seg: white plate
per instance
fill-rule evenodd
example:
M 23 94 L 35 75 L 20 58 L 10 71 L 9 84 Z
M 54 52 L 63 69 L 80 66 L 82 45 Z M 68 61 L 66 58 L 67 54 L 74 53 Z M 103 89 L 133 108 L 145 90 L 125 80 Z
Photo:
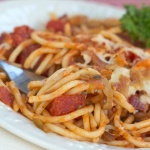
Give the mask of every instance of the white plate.
M 63 0 L 56 1 L 44 0 L 40 1 L 36 0 L 29 1 L 16 1 L 0 2 L 0 33 L 7 31 L 11 31 L 16 26 L 26 24 L 36 29 L 42 29 L 47 21 L 48 21 L 50 12 L 55 12 L 59 15 L 66 14 L 74 15 L 72 14 L 83 14 L 93 18 L 119 17 L 125 12 L 121 9 L 102 4 L 94 4 L 81 1 L 61 1 Z M 91 150 L 125 150 L 125 148 L 118 148 L 110 146 L 91 143 L 85 142 L 81 142 L 70 139 L 51 133 L 47 134 L 41 130 L 36 127 L 32 122 L 23 116 L 19 114 L 14 112 L 9 108 L 2 103 L 0 103 L 0 126 L 21 137 L 22 138 L 40 146 L 47 149 L 60 150 L 84 150 L 82 149 Z

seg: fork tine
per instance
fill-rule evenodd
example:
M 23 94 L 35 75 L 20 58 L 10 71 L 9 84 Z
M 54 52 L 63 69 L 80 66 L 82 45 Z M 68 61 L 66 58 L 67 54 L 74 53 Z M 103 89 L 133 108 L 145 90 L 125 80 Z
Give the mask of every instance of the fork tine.
M 46 78 L 45 77 L 38 75 L 27 70 L 24 70 L 20 68 L 14 66 L 2 60 L 0 60 L 0 68 L 4 70 L 7 74 L 11 81 L 12 80 L 13 80 L 18 88 L 23 92 L 26 93 L 28 93 L 28 89 L 27 86 L 30 81 L 42 80 Z

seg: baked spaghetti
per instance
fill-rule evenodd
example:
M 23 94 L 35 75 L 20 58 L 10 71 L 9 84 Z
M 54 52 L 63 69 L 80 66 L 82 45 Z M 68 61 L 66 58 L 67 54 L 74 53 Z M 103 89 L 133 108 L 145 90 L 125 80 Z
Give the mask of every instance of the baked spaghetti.
M 14 82 L 9 80 L 5 72 L 0 71 L 0 98 L 2 102 L 11 107 L 13 110 L 22 114 L 34 122 L 36 126 L 47 132 L 54 132 L 60 135 L 82 141 L 87 141 L 99 143 L 104 143 L 109 145 L 127 147 L 150 147 L 150 139 L 149 135 L 150 131 L 150 112 L 149 108 L 150 100 L 150 51 L 139 48 L 128 39 L 122 38 L 124 34 L 120 27 L 120 23 L 118 19 L 95 20 L 90 19 L 84 16 L 77 16 L 69 17 L 65 15 L 58 18 L 53 14 L 51 20 L 48 22 L 44 31 L 37 31 L 27 26 L 16 27 L 11 33 L 2 33 L 0 39 L 0 58 L 22 68 L 28 69 L 47 78 L 42 81 L 36 81 L 30 82 L 28 86 L 29 92 L 27 95 L 19 91 Z

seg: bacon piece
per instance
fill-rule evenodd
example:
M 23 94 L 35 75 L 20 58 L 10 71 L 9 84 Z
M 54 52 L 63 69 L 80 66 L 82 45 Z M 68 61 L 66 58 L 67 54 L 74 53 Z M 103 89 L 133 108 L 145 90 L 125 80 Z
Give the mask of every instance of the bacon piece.
M 84 63 L 84 60 L 82 56 L 81 55 L 78 55 L 71 57 L 70 62 L 69 60 L 68 66 L 78 63 Z
M 133 67 L 132 69 L 131 67 L 130 73 L 130 77 L 132 84 L 132 85 L 137 86 L 143 86 L 143 81 L 144 79 L 140 70 L 140 69 Z
M 146 59 L 145 59 L 137 63 L 134 67 L 139 68 L 137 69 L 150 68 L 150 58 Z
M 63 32 L 64 30 L 65 23 L 62 21 L 58 19 L 59 20 L 51 20 L 47 23 L 46 28 L 49 30 L 51 30 L 55 32 L 59 32 L 59 31 Z
M 143 103 L 138 99 L 140 98 L 135 95 L 131 95 L 128 99 L 128 102 L 137 110 L 144 111 L 145 107 L 144 103 Z
M 74 95 L 63 95 L 54 99 L 50 104 L 50 108 L 49 109 L 52 116 L 58 116 L 67 114 L 72 112 L 78 109 L 79 108 L 80 108 L 84 107 L 86 103 L 85 98 L 86 100 L 86 95 L 80 94 L 76 94 Z
M 29 39 L 31 34 L 33 31 L 34 30 L 29 27 L 24 25 L 25 26 L 21 26 L 14 28 L 14 32 L 10 34 L 12 35 L 11 36 L 13 40 L 13 47 L 16 47 L 21 43 L 27 39 Z
M 112 84 L 113 88 L 121 93 L 125 96 L 127 96 L 130 83 L 131 83 L 130 79 L 125 76 L 121 75 L 119 79 L 119 82 L 113 83 Z
M 134 62 L 135 63 L 139 61 L 140 59 L 141 58 L 137 55 L 129 51 L 125 51 L 124 54 L 127 61 L 127 62 L 132 63 Z
M 12 39 L 10 34 L 6 33 L 2 33 L 0 36 L 0 44 L 4 43 L 8 43 L 10 46 L 12 43 Z
M 10 92 L 5 86 L 0 86 L 0 100 L 5 104 L 9 106 L 12 106 L 13 105 L 14 97 Z
M 128 63 L 124 55 L 122 54 L 118 55 L 116 55 L 116 63 L 120 66 L 124 66 L 128 65 Z
M 101 75 L 105 77 L 109 80 L 111 79 L 112 71 L 110 70 L 103 69 L 100 71 Z
M 99 71 L 103 69 L 105 69 L 105 68 L 107 64 L 98 58 L 98 57 L 95 53 L 91 51 L 87 51 L 86 53 L 90 55 L 88 56 L 91 56 L 92 61 L 93 65 L 98 66 Z
M 150 80 L 150 69 L 146 68 L 145 68 L 141 70 L 142 78 L 143 76 L 145 80 Z
M 40 47 L 40 45 L 38 44 L 34 44 L 30 45 L 23 50 L 19 55 L 16 60 L 16 62 L 23 65 L 27 57 L 34 51 Z

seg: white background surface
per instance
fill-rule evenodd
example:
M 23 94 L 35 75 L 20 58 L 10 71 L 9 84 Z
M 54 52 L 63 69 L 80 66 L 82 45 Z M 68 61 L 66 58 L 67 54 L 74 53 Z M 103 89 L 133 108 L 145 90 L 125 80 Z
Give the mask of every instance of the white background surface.
M 42 148 L 27 141 L 26 141 L 23 139 L 13 134 L 1 127 L 0 128 L 0 150 L 46 150 Z

